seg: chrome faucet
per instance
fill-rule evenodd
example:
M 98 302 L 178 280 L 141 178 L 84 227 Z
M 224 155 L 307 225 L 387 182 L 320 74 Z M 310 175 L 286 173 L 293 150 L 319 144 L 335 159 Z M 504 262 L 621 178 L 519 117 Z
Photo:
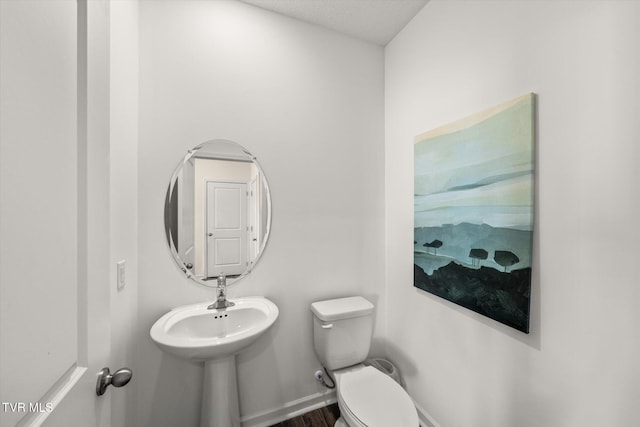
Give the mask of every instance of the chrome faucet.
M 217 297 L 217 301 L 207 307 L 209 309 L 224 309 L 235 305 L 236 304 L 226 299 L 226 277 L 223 273 L 217 277 L 217 287 L 216 291 Z

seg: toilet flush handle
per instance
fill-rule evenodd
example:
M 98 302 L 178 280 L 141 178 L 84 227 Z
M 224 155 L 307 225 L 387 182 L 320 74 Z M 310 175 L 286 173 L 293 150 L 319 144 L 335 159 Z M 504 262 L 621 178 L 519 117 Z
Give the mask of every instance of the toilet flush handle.
M 324 329 L 329 329 L 333 328 L 333 324 L 331 323 L 324 323 L 320 326 Z

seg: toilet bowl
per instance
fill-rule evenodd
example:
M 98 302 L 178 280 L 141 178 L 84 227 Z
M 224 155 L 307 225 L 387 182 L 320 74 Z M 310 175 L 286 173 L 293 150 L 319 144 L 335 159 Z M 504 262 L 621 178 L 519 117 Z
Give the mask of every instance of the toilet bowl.
M 360 296 L 321 301 L 312 303 L 311 308 L 314 318 L 314 349 L 323 366 L 332 371 L 336 385 L 336 390 L 341 417 L 336 423 L 335 427 L 420 427 L 416 409 L 411 399 L 404 389 L 390 377 L 372 366 L 365 366 L 362 362 L 366 359 L 370 346 L 373 327 L 373 304 Z
M 349 427 L 384 427 L 394 426 L 419 427 L 419 422 L 416 409 L 411 399 L 404 389 L 390 377 L 371 366 L 358 365 L 353 367 L 340 370 L 334 372 L 337 387 L 338 403 L 341 412 L 341 416 Z

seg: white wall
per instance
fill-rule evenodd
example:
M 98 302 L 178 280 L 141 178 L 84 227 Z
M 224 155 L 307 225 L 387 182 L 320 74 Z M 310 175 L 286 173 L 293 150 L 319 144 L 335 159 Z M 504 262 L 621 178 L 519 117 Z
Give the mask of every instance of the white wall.
M 432 0 L 386 49 L 386 150 L 386 289 L 388 301 L 388 350 L 405 375 L 410 393 L 427 413 L 443 427 L 602 426 L 636 425 L 640 389 L 639 276 L 636 268 L 639 238 L 640 180 L 638 140 L 640 136 L 640 2 L 441 1 Z M 412 244 L 413 136 L 531 91 L 538 93 L 536 204 L 531 334 L 524 334 L 412 287 Z
M 139 277 L 139 320 L 135 379 L 137 390 L 137 426 L 198 426 L 202 377 L 201 367 L 162 353 L 149 338 L 149 329 L 157 318 L 175 306 L 214 299 L 214 291 L 194 284 L 184 278 L 171 259 L 163 231 L 163 206 L 166 188 L 173 169 L 189 148 L 213 138 L 237 141 L 258 157 L 270 184 L 273 204 L 272 233 L 264 254 L 253 273 L 228 289 L 230 296 L 264 295 L 280 306 L 280 318 L 266 336 L 237 358 L 242 417 L 256 421 L 255 414 L 276 410 L 293 401 L 325 391 L 312 377 L 319 364 L 313 351 L 310 305 L 311 301 L 360 293 L 377 304 L 383 292 L 384 272 L 384 198 L 383 159 L 384 149 L 383 52 L 382 48 L 234 1 L 166 1 L 140 3 L 140 24 Z M 377 335 L 381 334 L 382 317 L 379 311 Z M 376 351 L 381 351 L 381 343 L 376 339 Z
M 137 275 L 138 253 L 138 71 L 138 2 L 134 0 L 120 0 L 110 2 L 110 163 L 110 278 L 109 282 L 111 302 L 111 354 L 110 367 L 112 372 L 123 367 L 133 368 L 134 380 L 125 387 L 118 389 L 113 388 L 109 390 L 112 400 L 112 426 L 133 425 L 135 387 L 137 382 L 137 367 L 134 363 L 135 343 L 140 339 L 135 334 L 137 321 L 138 285 Z M 116 263 L 125 260 L 125 287 L 118 291 Z

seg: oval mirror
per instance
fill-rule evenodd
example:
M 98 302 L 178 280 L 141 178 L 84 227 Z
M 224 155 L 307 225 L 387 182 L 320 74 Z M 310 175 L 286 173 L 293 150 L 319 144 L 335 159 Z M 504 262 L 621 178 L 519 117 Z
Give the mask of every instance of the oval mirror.
M 229 284 L 249 273 L 256 264 L 264 250 L 269 236 L 271 219 L 271 202 L 268 184 L 263 172 L 255 157 L 239 144 L 223 140 L 212 140 L 199 145 L 189 151 L 176 168 L 171 178 L 165 200 L 164 218 L 166 238 L 173 257 L 180 269 L 191 279 L 205 286 L 217 286 L 217 276 L 226 276 Z

